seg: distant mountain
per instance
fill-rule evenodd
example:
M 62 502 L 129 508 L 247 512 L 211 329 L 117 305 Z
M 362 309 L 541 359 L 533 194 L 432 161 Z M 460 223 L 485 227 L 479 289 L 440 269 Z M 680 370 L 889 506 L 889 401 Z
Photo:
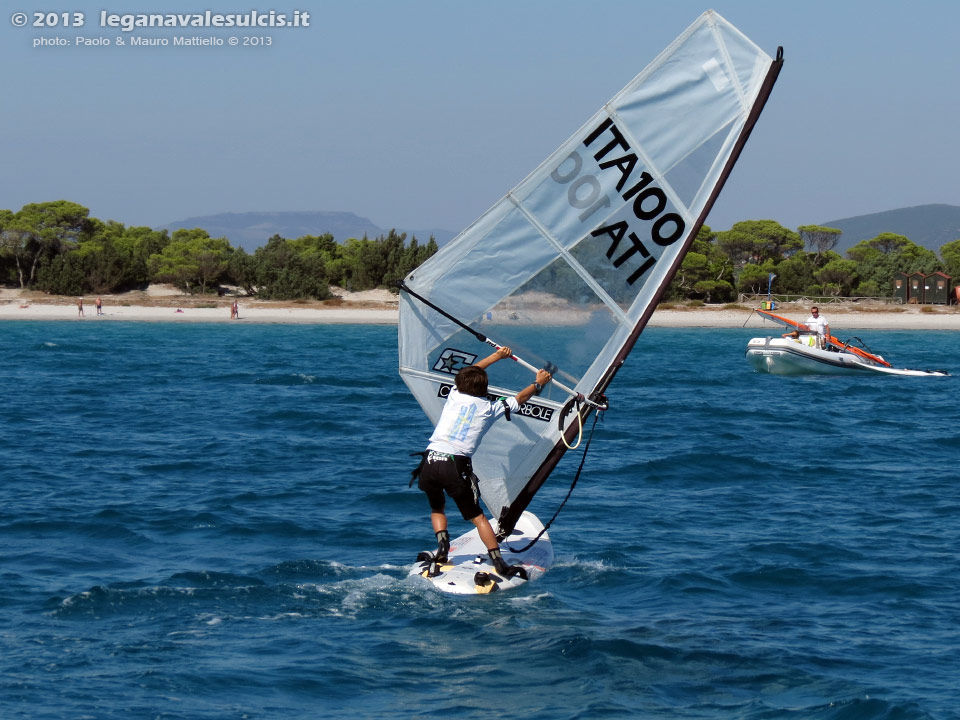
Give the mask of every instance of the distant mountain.
M 226 237 L 234 247 L 242 247 L 248 252 L 253 252 L 256 248 L 266 244 L 267 240 L 275 234 L 288 239 L 294 239 L 306 235 L 332 234 L 337 242 L 343 242 L 350 238 L 361 238 L 365 235 L 371 239 L 387 235 L 391 228 L 381 228 L 365 218 L 349 212 L 263 212 L 225 213 L 189 218 L 164 225 L 157 229 L 172 231 L 179 229 L 201 228 L 207 231 L 211 237 Z M 455 233 L 440 229 L 417 230 L 395 228 L 398 233 L 406 232 L 408 239 L 414 235 L 422 245 L 433 235 L 438 245 L 442 245 L 454 237 Z
M 946 204 L 930 204 L 824 222 L 819 225 L 842 230 L 843 234 L 840 238 L 835 251 L 842 255 L 849 249 L 863 240 L 871 239 L 884 232 L 891 232 L 905 236 L 916 244 L 932 250 L 939 255 L 940 247 L 947 243 L 960 239 L 960 207 Z

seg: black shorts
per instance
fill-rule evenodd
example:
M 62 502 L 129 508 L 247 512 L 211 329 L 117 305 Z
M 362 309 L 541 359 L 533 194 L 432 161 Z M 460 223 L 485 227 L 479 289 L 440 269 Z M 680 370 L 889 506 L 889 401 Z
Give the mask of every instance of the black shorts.
M 480 495 L 476 477 L 473 473 L 470 458 L 429 451 L 428 452 L 419 477 L 418 487 L 426 493 L 432 512 L 443 512 L 445 505 L 445 492 L 454 500 L 464 519 L 469 521 L 484 513 L 479 504 Z

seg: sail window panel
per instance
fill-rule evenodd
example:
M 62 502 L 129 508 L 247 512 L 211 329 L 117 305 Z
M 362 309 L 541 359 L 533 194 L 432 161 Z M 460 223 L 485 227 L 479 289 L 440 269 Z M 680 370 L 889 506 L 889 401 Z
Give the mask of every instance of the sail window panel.
M 715 44 L 696 43 L 680 49 L 671 57 L 671 61 L 655 69 L 641 86 L 630 88 L 616 99 L 615 109 L 620 120 L 626 125 L 655 168 L 661 173 L 666 173 L 708 139 L 743 115 L 744 111 L 734 78 L 730 77 L 724 57 Z
M 497 232 L 497 228 L 510 213 L 516 213 L 516 208 L 505 196 L 447 244 L 442 247 L 439 252 L 413 271 L 407 278 L 407 284 L 416 291 L 430 295 L 443 287 L 446 274 L 454 267 L 458 265 L 463 257 L 475 249 L 477 245 L 485 243 L 487 236 Z
M 510 423 L 499 421 L 492 425 L 473 458 L 474 473 L 478 476 L 481 497 L 493 517 L 498 517 L 503 506 L 509 504 L 515 499 L 542 461 L 543 457 L 557 441 L 556 423 L 529 422 L 521 417 L 513 417 Z
M 724 144 L 730 140 L 732 127 L 726 125 L 666 173 L 665 180 L 683 205 L 697 211 L 705 204 L 706 198 L 714 184 L 703 182 L 709 176 L 716 176 L 711 171 L 717 164 L 717 159 L 724 150 Z
M 681 246 L 687 230 L 686 224 L 673 204 L 659 188 L 651 183 L 646 194 L 638 193 L 631 202 L 621 205 L 618 211 L 584 237 L 571 249 L 570 254 L 623 312 L 627 313 L 647 286 L 659 279 L 670 258 L 661 259 Z
M 543 367 L 550 363 L 558 367 L 557 379 L 572 388 L 578 383 L 618 326 L 617 319 L 592 290 L 564 260 L 557 259 L 527 283 L 490 310 L 484 317 L 480 327 L 483 333 L 510 347 L 519 356 L 536 367 Z M 511 383 L 520 382 L 521 387 L 531 382 L 531 372 L 516 363 L 504 377 Z M 548 385 L 548 396 L 563 402 L 565 398 Z
M 435 313 L 425 306 L 412 304 L 402 293 L 400 297 L 398 320 L 398 338 L 399 364 L 402 372 L 406 368 L 426 369 L 424 356 L 428 349 L 442 341 L 442 337 L 428 319 L 427 312 Z
M 508 212 L 482 236 L 474 238 L 471 247 L 454 259 L 456 264 L 445 265 L 444 271 L 436 280 L 430 295 L 430 300 L 461 321 L 469 324 L 478 320 L 491 308 L 534 276 L 556 257 L 557 251 L 529 222 L 520 211 L 515 208 Z
M 474 322 L 486 307 L 481 303 L 470 303 L 475 294 L 472 288 L 462 289 L 464 281 L 470 286 L 475 275 L 480 274 L 475 267 L 465 268 L 460 265 L 461 259 L 473 252 L 472 262 L 481 264 L 477 267 L 488 268 L 484 275 L 488 277 L 492 262 L 476 247 L 494 232 L 508 214 L 517 212 L 515 206 L 504 198 L 426 262 L 411 273 L 405 280 L 411 289 L 421 294 L 464 323 Z M 427 368 L 425 354 L 459 329 L 458 324 L 401 292 L 399 315 L 400 367 Z

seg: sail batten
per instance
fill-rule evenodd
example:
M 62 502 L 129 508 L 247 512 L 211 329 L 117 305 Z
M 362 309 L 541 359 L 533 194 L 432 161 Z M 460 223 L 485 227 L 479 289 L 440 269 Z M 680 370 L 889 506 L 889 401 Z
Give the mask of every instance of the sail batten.
M 598 405 L 691 245 L 739 155 L 780 70 L 782 55 L 773 60 L 713 10 L 700 17 L 552 154 L 481 217 L 404 280 L 410 292 L 401 293 L 399 333 L 400 374 L 431 420 L 436 423 L 455 373 L 489 352 L 475 337 L 480 330 L 538 367 L 556 366 L 555 376 Z M 492 426 L 473 459 L 483 499 L 504 532 L 509 530 L 553 470 L 576 433 L 576 412 L 584 418 L 595 409 L 585 404 L 563 416 L 560 405 L 571 409 L 573 400 L 544 401 L 534 397 L 519 418 Z M 531 382 L 531 372 L 516 363 L 499 363 L 490 370 L 491 386 L 520 389 Z M 423 305 L 418 296 L 459 320 L 455 323 Z
M 749 111 L 749 103 L 745 93 L 736 75 L 733 71 L 733 61 L 728 52 L 719 27 L 711 18 L 708 22 L 716 38 L 717 46 L 720 53 L 724 61 L 722 65 L 727 78 L 736 90 L 742 107 L 745 112 Z

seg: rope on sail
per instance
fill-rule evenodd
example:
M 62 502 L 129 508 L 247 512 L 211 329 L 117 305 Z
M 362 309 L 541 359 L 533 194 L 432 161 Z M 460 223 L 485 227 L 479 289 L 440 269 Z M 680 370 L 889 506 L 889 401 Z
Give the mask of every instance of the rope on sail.
M 578 408 L 577 415 L 579 424 L 578 431 L 578 438 L 576 444 L 571 445 L 567 442 L 565 434 L 561 428 L 561 439 L 568 450 L 572 450 L 577 449 L 582 441 L 583 433 L 583 419 Z

